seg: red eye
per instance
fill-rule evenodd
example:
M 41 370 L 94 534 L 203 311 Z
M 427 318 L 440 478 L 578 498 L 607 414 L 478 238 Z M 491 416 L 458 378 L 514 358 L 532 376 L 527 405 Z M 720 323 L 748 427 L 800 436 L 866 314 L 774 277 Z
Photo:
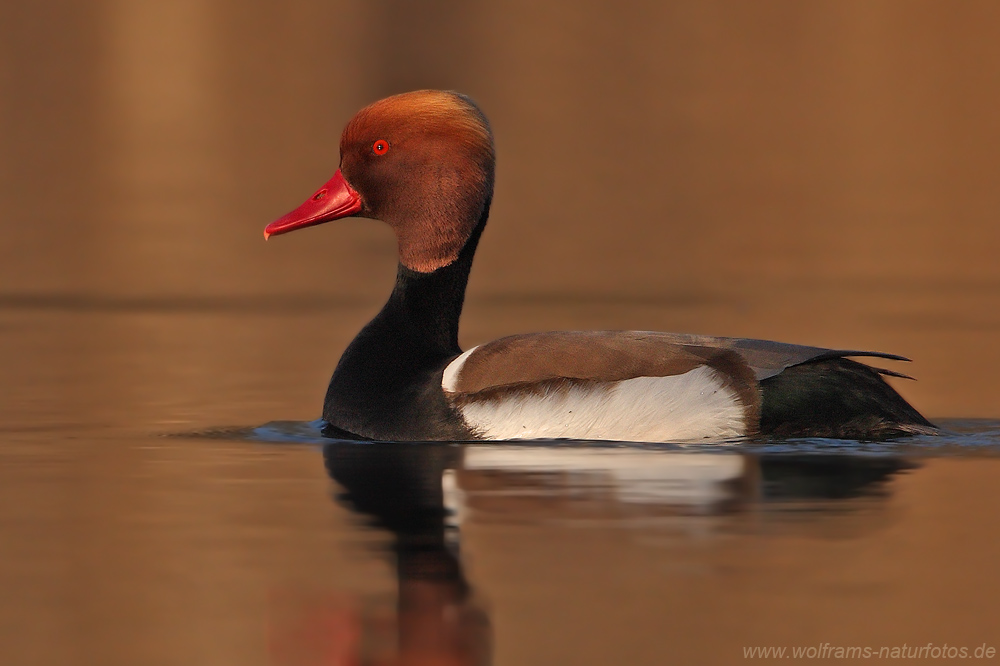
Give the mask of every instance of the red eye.
M 388 151 L 389 147 L 389 143 L 385 140 L 380 139 L 374 143 L 372 148 L 373 152 L 377 155 L 383 155 Z

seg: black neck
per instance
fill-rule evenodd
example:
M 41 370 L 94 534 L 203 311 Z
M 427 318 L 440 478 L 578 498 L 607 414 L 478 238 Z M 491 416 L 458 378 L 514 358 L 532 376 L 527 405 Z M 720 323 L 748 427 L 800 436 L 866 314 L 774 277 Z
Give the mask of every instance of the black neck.
M 367 328 L 384 329 L 394 338 L 406 338 L 408 345 L 417 347 L 424 355 L 442 358 L 460 353 L 458 342 L 458 327 L 473 258 L 488 212 L 484 212 L 472 235 L 454 262 L 430 273 L 420 273 L 399 263 L 395 286 L 385 306 Z
M 392 294 L 382 310 L 354 339 L 342 356 L 329 386 L 324 406 L 324 418 L 335 426 L 366 437 L 393 438 L 399 436 L 380 428 L 391 423 L 404 423 L 420 413 L 422 422 L 428 420 L 429 400 L 435 403 L 434 409 L 445 409 L 440 387 L 440 375 L 447 361 L 461 352 L 458 342 L 458 327 L 473 256 L 488 215 L 489 202 L 468 241 L 454 262 L 431 273 L 421 273 L 400 265 Z
M 459 353 L 458 338 L 459 321 L 472 262 L 475 244 L 478 239 L 478 231 L 456 261 L 431 273 L 419 273 L 399 263 L 395 286 L 385 306 L 372 323 L 388 325 L 396 336 L 403 333 L 427 353 L 448 356 Z

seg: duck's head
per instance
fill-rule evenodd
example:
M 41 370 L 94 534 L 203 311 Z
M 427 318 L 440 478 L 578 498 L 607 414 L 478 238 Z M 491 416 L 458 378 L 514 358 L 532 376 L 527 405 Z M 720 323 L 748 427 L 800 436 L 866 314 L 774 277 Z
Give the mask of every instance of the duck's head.
M 471 100 L 454 92 L 418 91 L 385 98 L 359 111 L 343 131 L 340 146 L 340 167 L 332 178 L 299 207 L 266 227 L 265 238 L 344 217 L 359 216 L 382 220 L 392 227 L 398 238 L 400 263 L 413 270 L 428 273 L 454 262 L 487 211 L 492 196 L 495 156 L 492 134 L 485 117 Z

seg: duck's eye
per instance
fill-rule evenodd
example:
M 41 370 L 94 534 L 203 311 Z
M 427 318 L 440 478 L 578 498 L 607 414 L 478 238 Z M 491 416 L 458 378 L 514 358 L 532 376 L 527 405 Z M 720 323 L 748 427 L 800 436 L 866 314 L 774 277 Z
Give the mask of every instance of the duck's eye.
M 383 155 L 388 151 L 389 147 L 389 143 L 385 140 L 380 139 L 375 142 L 372 147 L 373 152 L 377 155 Z

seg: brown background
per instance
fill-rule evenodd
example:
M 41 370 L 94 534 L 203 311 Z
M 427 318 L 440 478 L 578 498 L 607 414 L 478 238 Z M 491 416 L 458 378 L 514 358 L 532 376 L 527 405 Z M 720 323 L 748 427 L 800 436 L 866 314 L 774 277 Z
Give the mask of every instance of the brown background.
M 0 297 L 8 308 L 111 310 L 345 308 L 325 336 L 313 335 L 312 403 L 285 417 L 313 417 L 330 368 L 352 335 L 381 304 L 393 279 L 394 243 L 387 229 L 366 220 L 349 221 L 263 243 L 262 226 L 297 204 L 336 168 L 339 131 L 357 108 L 385 94 L 423 87 L 455 88 L 476 98 L 493 123 L 500 158 L 494 212 L 474 269 L 463 331 L 465 345 L 510 332 L 555 328 L 655 328 L 893 351 L 913 357 L 920 382 L 901 389 L 930 416 L 997 416 L 1000 243 L 1000 124 L 996 120 L 1000 87 L 1000 6 L 993 2 L 871 2 L 420 3 L 299 1 L 277 4 L 192 0 L 166 2 L 6 3 L 0 9 Z M 263 363 L 264 350 L 289 341 L 267 334 L 249 341 L 242 364 Z M 148 345 L 143 333 L 119 331 L 127 344 Z M 212 343 L 199 362 L 213 364 Z
M 358 108 L 383 95 L 422 87 L 453 88 L 475 97 L 492 121 L 499 155 L 496 203 L 472 276 L 462 336 L 466 346 L 512 332 L 570 328 L 640 328 L 768 338 L 828 346 L 881 349 L 911 356 L 918 382 L 896 384 L 929 417 L 998 416 L 1000 300 L 1000 122 L 1000 3 L 987 1 L 529 2 L 239 2 L 232 0 L 0 2 L 0 653 L 5 663 L 85 664 L 266 663 L 268 601 L 274 589 L 392 603 L 396 574 L 378 546 L 389 540 L 331 501 L 332 486 L 314 449 L 149 435 L 318 416 L 325 383 L 344 346 L 383 303 L 394 278 L 395 246 L 389 231 L 373 221 L 351 220 L 263 242 L 263 225 L 297 205 L 335 170 L 340 129 Z M 932 461 L 887 483 L 884 499 L 774 517 L 759 506 L 735 517 L 695 516 L 657 527 L 536 523 L 530 516 L 470 517 L 462 529 L 469 579 L 483 597 L 497 637 L 496 663 L 682 663 L 733 663 L 744 645 L 897 645 L 903 642 L 996 646 L 996 463 L 970 459 Z

